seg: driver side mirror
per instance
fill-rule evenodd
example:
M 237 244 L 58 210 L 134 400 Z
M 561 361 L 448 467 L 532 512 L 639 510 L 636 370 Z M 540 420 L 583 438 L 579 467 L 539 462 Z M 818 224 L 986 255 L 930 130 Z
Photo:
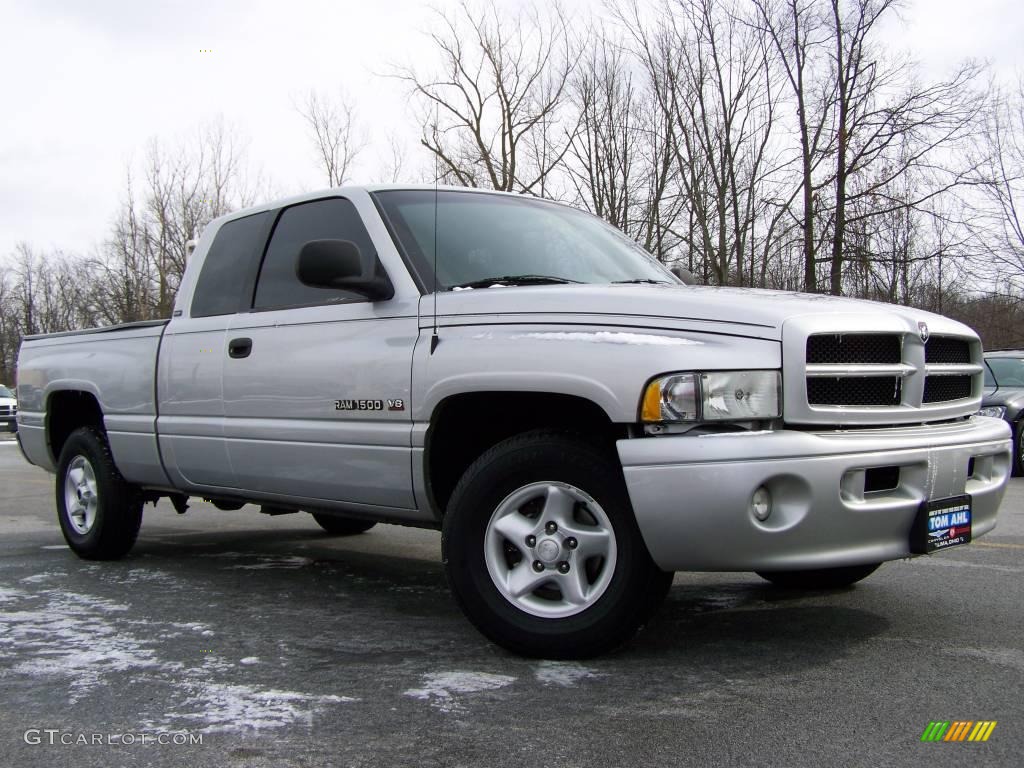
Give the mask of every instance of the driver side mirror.
M 686 268 L 676 265 L 669 270 L 686 285 L 697 285 L 698 282 L 695 276 Z
M 385 300 L 393 297 L 394 289 L 376 254 L 364 254 L 355 243 L 347 240 L 322 239 L 309 241 L 303 245 L 296 260 L 295 274 L 302 284 L 314 287 L 347 290 L 363 295 L 373 301 Z

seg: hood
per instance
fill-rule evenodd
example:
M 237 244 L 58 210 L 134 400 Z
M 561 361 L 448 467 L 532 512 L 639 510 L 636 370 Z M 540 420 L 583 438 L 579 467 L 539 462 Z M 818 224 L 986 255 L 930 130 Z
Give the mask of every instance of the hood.
M 987 387 L 984 393 L 982 404 L 984 406 L 991 406 L 1004 405 L 1019 411 L 1024 407 L 1024 388 L 1020 387 L 1002 386 L 998 388 Z
M 782 326 L 787 320 L 807 316 L 887 316 L 916 331 L 920 322 L 927 323 L 930 332 L 975 336 L 967 326 L 932 313 L 890 304 L 816 294 L 740 288 L 674 285 L 571 285 L 556 285 L 501 287 L 455 291 L 437 295 L 437 311 L 439 324 L 465 324 L 466 318 L 475 317 L 482 323 L 501 322 L 528 322 L 549 323 L 568 322 L 570 317 L 586 316 L 585 322 L 723 333 L 776 340 L 782 338 Z M 430 325 L 433 314 L 433 296 L 425 296 L 422 304 L 421 323 Z

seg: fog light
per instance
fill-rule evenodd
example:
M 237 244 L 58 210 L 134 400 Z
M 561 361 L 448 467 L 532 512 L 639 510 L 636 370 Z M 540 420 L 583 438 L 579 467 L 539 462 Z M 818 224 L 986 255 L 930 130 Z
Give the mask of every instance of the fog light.
M 753 493 L 751 504 L 751 509 L 756 519 L 763 522 L 770 516 L 772 505 L 771 495 L 767 487 L 761 486 Z

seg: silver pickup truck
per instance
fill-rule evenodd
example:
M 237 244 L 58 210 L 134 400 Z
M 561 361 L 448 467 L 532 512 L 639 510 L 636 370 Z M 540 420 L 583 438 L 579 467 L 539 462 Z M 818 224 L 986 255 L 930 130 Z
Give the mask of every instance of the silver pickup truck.
M 520 654 L 579 658 L 607 651 L 631 637 L 666 595 L 674 571 L 752 571 L 783 587 L 821 589 L 851 585 L 890 560 L 959 546 L 992 529 L 1011 467 L 1010 433 L 1004 421 L 977 416 L 983 385 L 981 343 L 971 329 L 943 317 L 901 307 L 814 295 L 685 285 L 649 254 L 599 219 L 563 205 L 518 196 L 448 188 L 344 188 L 261 206 L 218 219 L 208 226 L 183 277 L 171 320 L 26 338 L 18 363 L 18 438 L 27 460 L 56 474 L 57 515 L 68 545 L 83 558 L 108 559 L 125 556 L 137 537 L 144 503 L 167 496 L 180 511 L 193 496 L 230 510 L 251 502 L 269 513 L 306 511 L 331 534 L 357 534 L 382 521 L 442 530 L 443 560 L 454 596 L 470 620 L 490 639 Z

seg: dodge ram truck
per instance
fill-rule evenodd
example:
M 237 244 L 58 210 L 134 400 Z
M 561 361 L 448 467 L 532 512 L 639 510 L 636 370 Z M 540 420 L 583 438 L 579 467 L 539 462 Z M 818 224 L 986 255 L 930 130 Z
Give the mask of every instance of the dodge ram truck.
M 982 346 L 974 331 L 950 319 L 903 307 L 810 294 L 685 285 L 651 255 L 601 219 L 563 204 L 478 189 L 385 187 L 344 187 L 233 213 L 209 224 L 188 264 L 169 320 L 25 338 L 18 360 L 18 440 L 28 461 L 54 473 L 58 521 L 69 547 L 83 559 L 119 559 L 136 542 L 144 504 L 166 497 L 181 511 L 194 496 L 227 510 L 254 503 L 267 513 L 307 512 L 330 534 L 357 534 L 381 521 L 441 530 L 444 568 L 456 602 L 485 637 L 519 654 L 559 658 L 599 655 L 627 641 L 665 598 L 675 571 L 750 571 L 782 587 L 819 589 L 851 586 L 887 561 L 960 547 L 993 528 L 1011 467 L 1010 430 L 1002 420 L 978 416 L 983 383 Z

